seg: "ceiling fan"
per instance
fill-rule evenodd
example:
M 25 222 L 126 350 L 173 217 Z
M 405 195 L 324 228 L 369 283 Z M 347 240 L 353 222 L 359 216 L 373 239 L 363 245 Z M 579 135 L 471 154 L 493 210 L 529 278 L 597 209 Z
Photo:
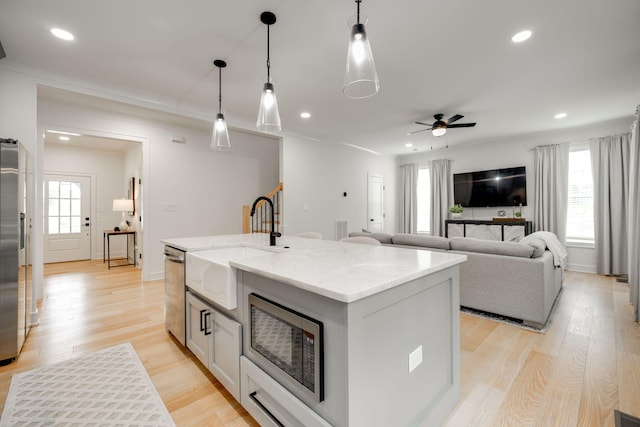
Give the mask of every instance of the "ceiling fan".
M 429 126 L 428 128 L 415 131 L 408 133 L 408 135 L 429 130 L 431 130 L 433 135 L 437 137 L 445 134 L 448 128 L 472 127 L 476 125 L 476 123 L 464 123 L 452 124 L 465 116 L 457 114 L 452 116 L 448 119 L 443 120 L 444 115 L 440 113 L 433 115 L 436 121 L 432 124 L 428 124 L 423 122 L 417 121 L 414 123 L 420 125 Z

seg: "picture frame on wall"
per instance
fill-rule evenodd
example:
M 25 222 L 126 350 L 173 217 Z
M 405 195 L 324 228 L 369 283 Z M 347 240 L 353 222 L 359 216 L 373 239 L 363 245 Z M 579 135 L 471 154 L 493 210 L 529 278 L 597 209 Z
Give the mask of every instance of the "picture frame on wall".
M 136 211 L 135 187 L 135 177 L 132 177 L 129 181 L 128 195 L 128 199 L 133 200 L 133 211 L 128 211 L 128 215 L 134 216 Z

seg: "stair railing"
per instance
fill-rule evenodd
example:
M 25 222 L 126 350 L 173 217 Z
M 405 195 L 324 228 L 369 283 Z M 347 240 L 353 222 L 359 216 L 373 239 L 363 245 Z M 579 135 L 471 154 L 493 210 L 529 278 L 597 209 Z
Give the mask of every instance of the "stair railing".
M 269 233 L 271 230 L 271 224 L 270 209 L 262 199 L 256 206 L 254 217 L 250 216 L 251 210 L 251 205 L 243 205 L 242 210 L 242 233 Z M 283 183 L 279 183 L 273 190 L 265 196 L 273 202 L 274 209 L 275 232 L 281 232 L 282 202 Z

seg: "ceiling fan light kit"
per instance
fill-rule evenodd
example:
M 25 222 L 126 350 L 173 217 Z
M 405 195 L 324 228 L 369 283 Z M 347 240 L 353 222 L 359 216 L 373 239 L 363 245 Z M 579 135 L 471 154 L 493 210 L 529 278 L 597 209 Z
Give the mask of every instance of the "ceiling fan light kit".
M 365 29 L 365 24 L 361 22 L 360 7 L 361 0 L 355 0 L 357 7 L 356 23 L 352 26 L 350 36 L 343 89 L 344 94 L 350 98 L 366 98 L 376 94 L 379 90 L 379 81 L 370 44 Z
M 444 135 L 446 132 L 446 126 L 444 123 L 440 124 L 441 123 L 436 122 L 432 128 L 432 132 L 433 136 L 439 137 Z
M 258 129 L 262 131 L 273 132 L 279 132 L 281 129 L 281 123 L 275 89 L 270 74 L 270 26 L 276 22 L 276 14 L 266 11 L 260 15 L 260 19 L 263 24 L 267 25 L 267 81 L 264 85 L 261 97 L 257 121 L 256 124 Z
M 464 116 L 457 114 L 452 116 L 448 119 L 443 119 L 444 115 L 440 113 L 434 115 L 435 122 L 432 124 L 416 121 L 415 124 L 426 126 L 429 128 L 422 129 L 408 133 L 410 135 L 424 131 L 431 130 L 433 135 L 437 137 L 441 136 L 445 134 L 449 128 L 474 127 L 477 123 L 460 123 L 452 124 L 455 122 L 464 117 Z
M 214 122 L 213 129 L 213 133 L 211 143 L 211 148 L 215 150 L 224 151 L 230 149 L 230 142 L 227 125 L 221 108 L 222 103 L 221 86 L 221 70 L 227 66 L 227 64 L 224 60 L 215 60 L 214 64 L 219 70 L 219 104 L 218 113 Z

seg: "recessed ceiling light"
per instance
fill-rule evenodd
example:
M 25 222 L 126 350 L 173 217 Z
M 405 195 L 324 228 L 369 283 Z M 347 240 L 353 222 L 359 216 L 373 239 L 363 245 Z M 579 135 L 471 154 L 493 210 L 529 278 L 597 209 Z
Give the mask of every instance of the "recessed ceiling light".
M 63 141 L 68 141 L 71 139 L 67 136 L 59 136 L 59 139 Z
M 58 28 L 53 28 L 50 30 L 53 35 L 63 40 L 70 41 L 74 40 L 74 35 L 69 32 L 65 30 Z
M 413 144 L 411 143 L 407 143 L 406 142 L 405 147 L 409 148 L 413 146 Z
M 568 113 L 562 112 L 560 113 L 555 114 L 554 118 L 557 119 L 561 119 L 566 117 Z
M 307 119 L 311 117 L 311 114 L 308 112 L 302 112 L 301 114 L 300 112 L 300 117 L 304 119 Z
M 511 40 L 516 43 L 519 43 L 524 41 L 530 38 L 532 34 L 533 33 L 529 30 L 525 30 L 519 32 L 512 36 Z

